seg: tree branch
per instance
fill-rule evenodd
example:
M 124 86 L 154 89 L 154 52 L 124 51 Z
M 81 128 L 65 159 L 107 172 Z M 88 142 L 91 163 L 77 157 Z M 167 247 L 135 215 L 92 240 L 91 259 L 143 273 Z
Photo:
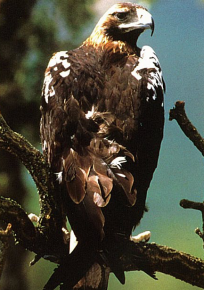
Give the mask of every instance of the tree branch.
M 21 207 L 21 206 L 17 204 L 18 203 L 8 198 L 0 197 L 0 220 L 4 221 L 4 222 L 12 224 L 12 229 L 15 233 L 16 238 L 25 248 L 30 250 L 33 251 L 34 249 L 35 240 L 36 236 L 36 232 L 35 228 L 33 224 L 30 220 L 27 215 Z
M 192 209 L 200 211 L 202 216 L 202 222 L 203 226 L 202 227 L 202 231 L 198 228 L 195 229 L 195 233 L 203 240 L 203 248 L 204 246 L 204 202 L 197 202 L 191 201 L 184 199 L 180 201 L 180 206 L 184 208 L 185 209 Z
M 8 198 L 0 197 L 0 220 L 4 221 L 4 222 L 12 224 L 12 229 L 15 235 L 16 241 L 20 243 L 24 248 L 29 250 L 37 254 L 37 259 L 43 256 L 47 256 L 47 259 L 52 259 L 52 261 L 59 262 L 62 257 L 67 253 L 69 247 L 65 243 L 57 245 L 58 241 L 56 239 L 56 235 L 52 238 L 42 233 L 39 227 L 34 227 L 33 223 L 25 212 L 18 203 Z
M 151 271 L 155 272 L 157 271 L 166 274 L 170 275 L 176 278 L 198 287 L 204 288 L 204 261 L 200 259 L 194 257 L 190 255 L 173 249 L 165 246 L 158 245 L 153 243 L 149 244 L 141 243 L 137 243 L 131 242 L 127 249 L 127 253 L 125 257 L 123 257 L 124 261 L 124 269 L 127 271 L 143 270 L 146 273 L 151 275 Z
M 5 229 L 7 230 L 0 230 L 0 279 L 3 271 L 3 270 L 5 262 L 6 255 L 8 248 L 8 240 L 11 235 L 11 226 L 12 228 L 11 224 L 8 224 L 7 228 Z
M 60 203 L 60 196 L 57 190 L 57 185 L 53 181 L 55 180 L 54 175 L 51 171 L 44 155 L 30 144 L 24 137 L 12 130 L 7 124 L 0 112 L 0 148 L 5 150 L 18 157 L 28 170 L 32 177 L 37 187 L 40 199 L 40 214 L 39 221 L 36 228 L 36 232 L 38 235 L 38 240 L 40 240 L 42 244 L 42 249 L 46 249 L 41 254 L 46 254 L 50 247 L 52 248 L 57 244 L 61 252 L 60 256 L 64 254 L 65 248 L 67 249 L 68 245 L 65 245 L 65 235 L 62 231 L 62 228 L 66 223 Z M 17 217 L 23 210 L 13 201 L 1 201 L 1 205 L 5 212 L 7 211 L 7 215 L 4 215 L 4 220 L 7 218 L 6 222 L 10 222 L 13 223 Z M 29 220 L 26 214 L 24 213 L 22 220 L 27 225 Z M 24 231 L 25 229 L 23 223 L 19 223 L 20 228 L 19 231 Z M 29 241 L 25 239 L 25 244 L 27 248 L 30 248 Z M 11 207 L 15 209 L 15 213 L 11 211 L 12 215 L 8 214 Z M 35 249 L 32 249 L 36 252 L 41 252 Z M 30 225 L 32 224 L 30 220 Z
M 202 154 L 204 157 L 204 139 L 199 133 L 195 127 L 190 121 L 186 114 L 185 109 L 185 102 L 183 101 L 177 101 L 174 108 L 170 110 L 169 117 L 170 122 L 171 120 L 175 119 L 180 127 L 184 133 L 193 143 L 196 147 Z M 185 209 L 191 209 L 198 210 L 200 211 L 202 215 L 203 231 L 202 231 L 198 228 L 195 229 L 195 233 L 203 240 L 203 248 L 204 246 L 204 202 L 195 202 L 184 199 L 180 201 L 180 206 L 184 208 Z
M 171 121 L 175 119 L 183 132 L 193 143 L 202 154 L 204 157 L 204 140 L 195 127 L 190 121 L 187 116 L 185 110 L 185 102 L 183 101 L 177 101 L 174 108 L 170 110 L 169 116 L 169 120 Z
M 124 271 L 132 271 L 141 270 L 145 272 L 149 275 L 155 278 L 154 272 L 159 272 L 170 275 L 178 279 L 199 287 L 204 288 L 204 261 L 182 252 L 170 248 L 165 246 L 161 246 L 153 243 L 148 244 L 146 243 L 136 243 L 129 241 L 124 249 L 124 253 L 121 259 L 123 264 Z M 0 219 L 8 222 L 8 220 L 13 223 L 12 228 L 15 233 L 16 239 L 26 248 L 37 253 L 43 252 L 42 246 L 45 245 L 41 239 L 40 241 L 36 235 L 34 227 L 32 223 L 19 205 L 9 199 L 1 198 L 0 209 L 1 207 L 0 215 Z M 54 257 L 54 250 L 49 247 L 50 251 L 49 255 Z
M 0 112 L 0 148 L 1 148 L 13 154 L 18 157 L 28 170 L 32 177 L 37 187 L 39 194 L 41 205 L 41 216 L 40 223 L 43 228 L 50 223 L 50 216 L 53 208 L 58 207 L 55 206 L 54 193 L 54 187 L 51 174 L 48 163 L 42 153 L 31 145 L 24 137 L 17 133 L 11 130 L 11 129 L 7 124 Z

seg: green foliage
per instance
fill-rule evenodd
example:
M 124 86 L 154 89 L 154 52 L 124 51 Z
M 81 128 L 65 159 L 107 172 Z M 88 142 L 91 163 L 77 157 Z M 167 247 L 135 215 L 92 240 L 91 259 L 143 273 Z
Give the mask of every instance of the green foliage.
M 29 25 L 26 25 L 21 29 L 20 33 L 26 37 L 28 48 L 16 75 L 16 80 L 19 86 L 23 88 L 24 96 L 25 100 L 34 100 L 39 102 L 40 98 L 40 93 L 42 85 L 43 74 L 49 59 L 53 52 L 60 50 L 68 50 L 78 45 L 82 40 L 80 37 L 81 31 L 91 18 L 92 14 L 89 5 L 93 3 L 93 0 L 85 1 L 70 1 L 64 0 L 60 1 L 54 0 L 51 1 L 47 0 L 38 0 L 35 5 L 32 13 Z

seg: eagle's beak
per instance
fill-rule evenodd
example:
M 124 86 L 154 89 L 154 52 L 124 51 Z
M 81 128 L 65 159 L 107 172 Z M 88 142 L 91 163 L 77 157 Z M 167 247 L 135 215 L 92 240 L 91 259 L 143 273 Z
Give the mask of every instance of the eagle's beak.
M 151 31 L 151 37 L 153 35 L 154 31 L 154 26 L 155 28 L 153 17 L 152 19 L 152 23 L 150 27 Z
M 154 21 L 151 14 L 147 11 L 141 8 L 138 8 L 137 11 L 137 16 L 135 16 L 135 19 L 128 23 L 123 23 L 119 25 L 119 27 L 123 33 L 126 33 L 133 30 L 138 29 L 144 30 L 149 29 L 153 30 L 152 31 L 151 36 L 153 35 L 154 29 Z

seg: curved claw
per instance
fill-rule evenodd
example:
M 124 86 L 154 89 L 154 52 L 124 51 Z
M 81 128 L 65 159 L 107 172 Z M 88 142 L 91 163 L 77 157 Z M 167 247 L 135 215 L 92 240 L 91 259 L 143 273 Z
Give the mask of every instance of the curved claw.
M 135 236 L 131 236 L 130 239 L 131 241 L 136 242 L 140 242 L 144 241 L 142 242 L 147 242 L 149 241 L 151 236 L 151 232 L 150 231 L 146 231 L 144 232 L 143 232 Z

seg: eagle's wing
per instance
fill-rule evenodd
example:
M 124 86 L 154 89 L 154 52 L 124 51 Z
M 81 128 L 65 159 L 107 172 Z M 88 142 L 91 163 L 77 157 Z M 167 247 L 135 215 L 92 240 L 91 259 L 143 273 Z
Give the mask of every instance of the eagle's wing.
M 136 176 L 137 200 L 132 218 L 134 225 L 138 224 L 142 217 L 144 212 L 147 192 L 155 170 L 157 166 L 161 142 L 163 137 L 164 117 L 164 100 L 165 84 L 163 79 L 161 67 L 158 59 L 153 49 L 148 46 L 143 46 L 140 52 L 140 56 L 139 61 L 132 72 L 132 75 L 140 84 L 141 89 L 140 94 L 141 102 L 138 133 L 136 155 L 136 171 L 134 176 Z
M 154 51 L 151 47 L 147 46 L 143 46 L 140 53 L 140 57 L 138 65 L 134 69 L 132 74 L 137 80 L 142 82 L 141 89 L 141 114 L 139 120 L 139 134 L 138 141 L 137 156 L 139 160 L 140 166 L 140 175 L 150 183 L 152 176 L 157 165 L 159 152 L 161 143 L 163 137 L 164 117 L 164 100 L 165 84 L 163 79 L 161 67 L 158 59 Z M 147 189 L 150 184 L 147 183 Z

